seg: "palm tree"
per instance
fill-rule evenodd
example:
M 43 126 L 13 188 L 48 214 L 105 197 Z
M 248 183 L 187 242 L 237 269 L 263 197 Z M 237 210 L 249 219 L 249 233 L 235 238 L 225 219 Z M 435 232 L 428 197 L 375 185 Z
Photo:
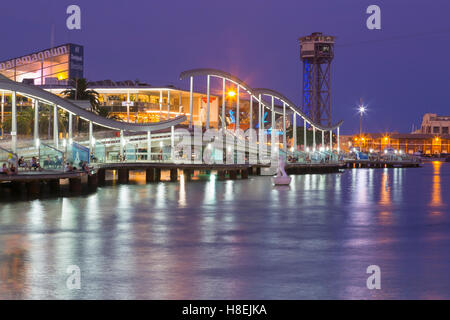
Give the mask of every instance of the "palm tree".
M 96 91 L 88 89 L 88 81 L 84 78 L 78 78 L 74 80 L 75 82 L 75 89 L 68 89 L 63 91 L 62 94 L 66 98 L 74 100 L 85 100 L 83 101 L 89 100 L 91 107 L 91 111 L 98 114 L 100 109 L 99 95 Z M 81 118 L 78 117 L 77 126 L 77 130 L 79 134 L 82 124 Z
M 76 89 L 68 89 L 63 91 L 62 94 L 64 97 L 74 100 L 85 100 L 83 101 L 89 100 L 91 107 L 91 112 L 99 113 L 98 112 L 100 106 L 99 99 L 99 95 L 96 91 L 88 89 L 88 81 L 84 78 L 80 78 L 75 80 Z

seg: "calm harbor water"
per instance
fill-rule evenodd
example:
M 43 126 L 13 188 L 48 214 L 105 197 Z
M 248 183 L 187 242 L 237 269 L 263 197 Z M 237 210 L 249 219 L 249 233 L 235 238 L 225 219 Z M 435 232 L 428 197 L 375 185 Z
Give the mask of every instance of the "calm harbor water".
M 143 184 L 140 175 L 135 176 L 136 184 L 101 187 L 96 193 L 79 197 L 51 198 L 43 200 L 0 202 L 0 298 L 31 299 L 250 299 L 402 299 L 450 299 L 450 164 L 434 162 L 417 169 L 355 169 L 336 174 L 294 176 L 290 187 L 273 187 L 268 177 L 252 177 L 248 180 L 218 181 L 214 177 L 190 182 Z M 366 286 L 366 267 L 377 264 L 381 269 L 381 290 L 368 290 Z M 81 290 L 69 290 L 66 285 L 69 265 L 77 265 L 81 271 Z

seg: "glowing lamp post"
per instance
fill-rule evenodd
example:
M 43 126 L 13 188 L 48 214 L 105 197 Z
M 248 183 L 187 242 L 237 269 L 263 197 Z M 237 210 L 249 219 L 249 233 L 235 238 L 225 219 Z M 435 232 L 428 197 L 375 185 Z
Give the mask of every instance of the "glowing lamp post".
M 362 100 L 361 103 L 359 106 L 358 113 L 359 111 L 360 117 L 360 148 L 362 152 L 362 150 L 362 132 L 362 120 L 363 116 L 366 111 L 366 107 L 362 104 Z

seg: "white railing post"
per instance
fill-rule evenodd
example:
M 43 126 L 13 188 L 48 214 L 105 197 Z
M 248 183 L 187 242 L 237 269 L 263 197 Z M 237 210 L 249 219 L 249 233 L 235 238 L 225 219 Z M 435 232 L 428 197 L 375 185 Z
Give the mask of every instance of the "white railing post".
M 253 101 L 253 97 L 250 93 L 250 105 L 249 122 L 249 129 L 253 129 L 252 125 L 253 125 L 252 121 L 253 117 L 253 109 L 252 105 Z
M 223 133 L 225 130 L 225 125 L 226 105 L 225 101 L 226 97 L 225 93 L 226 87 L 226 82 L 225 78 L 223 78 L 223 82 L 222 99 L 222 129 Z
M 193 78 L 191 75 L 190 80 L 190 102 L 189 109 L 190 115 L 189 124 L 189 128 L 192 129 L 193 121 Z
M 316 134 L 314 133 L 316 133 L 315 129 L 316 130 L 314 126 L 313 127 L 313 150 L 315 153 L 316 147 Z
M 69 112 L 69 127 L 68 131 L 69 137 L 69 143 L 71 143 L 73 138 L 73 117 L 72 113 Z
M 283 147 L 285 151 L 287 151 L 286 138 L 286 104 L 287 103 L 283 102 Z
M 168 104 L 167 102 L 168 106 L 168 111 L 167 118 L 169 121 L 170 117 L 170 91 L 169 89 L 167 93 L 168 97 Z
M 340 149 L 340 140 L 339 142 L 340 136 L 339 137 L 340 133 L 340 131 L 339 133 L 340 128 L 338 126 L 337 131 L 337 150 L 339 153 Z
M 53 136 L 55 148 L 58 148 L 58 140 L 59 142 L 58 135 L 58 118 L 57 105 L 54 105 L 53 108 Z
M 34 140 L 35 145 L 37 140 L 39 137 L 39 103 L 37 99 L 35 100 L 34 101 L 34 139 Z
M 304 130 L 303 134 L 304 138 L 304 150 L 302 151 L 306 152 L 307 146 L 307 123 L 305 119 L 304 120 Z
M 293 120 L 293 145 L 294 151 L 297 151 L 297 115 L 294 111 Z
M 175 139 L 174 134 L 175 136 L 175 131 L 174 126 L 171 126 L 171 161 L 174 162 L 174 149 Z
M 240 92 L 240 85 L 237 85 L 237 90 L 236 107 L 236 123 L 235 130 L 239 130 L 240 124 L 240 98 L 239 100 Z
M 210 75 L 208 75 L 207 78 L 207 102 L 206 119 L 206 129 L 209 129 L 210 125 Z
M 16 99 L 16 91 L 13 91 L 12 94 L 12 117 L 11 130 L 12 146 L 12 150 L 15 154 L 17 150 L 17 118 Z
M 151 131 L 148 131 L 147 134 L 147 161 L 151 161 Z
M 330 130 L 329 132 L 330 136 L 329 134 L 330 138 L 330 151 L 334 150 L 333 149 L 332 136 L 332 130 Z

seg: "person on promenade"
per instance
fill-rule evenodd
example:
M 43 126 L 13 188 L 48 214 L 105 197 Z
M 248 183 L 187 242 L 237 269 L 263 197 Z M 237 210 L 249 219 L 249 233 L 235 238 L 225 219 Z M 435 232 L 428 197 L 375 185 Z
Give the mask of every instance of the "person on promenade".
M 73 172 L 74 170 L 73 166 L 68 162 L 67 162 L 64 168 L 64 171 L 67 172 Z
M 13 166 L 17 166 L 18 159 L 17 158 L 15 155 L 10 153 L 8 156 L 8 163 L 10 167 Z
M 31 170 L 31 168 L 27 162 L 25 160 L 23 156 L 19 158 L 18 163 L 18 168 L 22 168 L 26 169 Z
M 32 167 L 35 171 L 37 170 L 41 171 L 41 169 L 40 165 L 37 160 L 37 158 L 33 156 L 31 160 L 31 169 Z
M 9 173 L 9 169 L 8 171 L 7 164 L 5 163 L 3 163 L 2 167 L 0 169 L 0 174 L 8 175 Z
M 9 175 L 17 175 L 18 173 L 17 167 L 13 164 L 12 164 L 9 169 Z

